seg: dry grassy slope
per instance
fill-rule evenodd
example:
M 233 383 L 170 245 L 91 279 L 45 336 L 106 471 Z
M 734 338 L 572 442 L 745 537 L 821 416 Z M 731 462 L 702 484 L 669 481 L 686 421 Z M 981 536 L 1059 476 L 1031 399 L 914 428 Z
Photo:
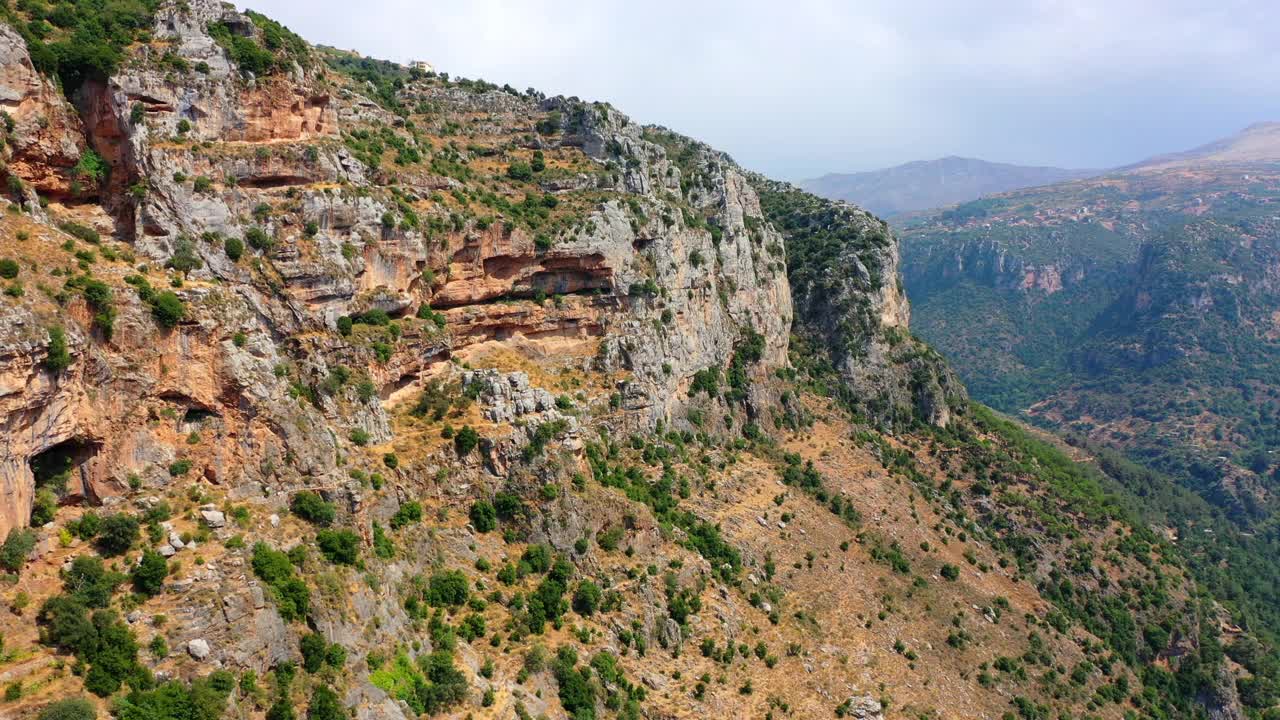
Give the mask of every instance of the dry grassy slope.
M 995 554 L 978 543 L 963 544 L 933 528 L 944 520 L 901 479 L 889 475 L 872 452 L 851 438 L 852 429 L 839 412 L 825 408 L 824 418 L 813 428 L 789 437 L 782 447 L 812 461 L 829 482 L 828 487 L 852 499 L 864 518 L 863 532 L 851 528 L 804 493 L 780 483 L 775 466 L 754 459 L 740 465 L 717 485 L 716 502 L 704 497 L 700 504 L 723 524 L 727 534 L 759 559 L 771 552 L 780 570 L 779 586 L 785 589 L 784 616 L 803 611 L 808 622 L 787 622 L 776 632 L 785 643 L 798 642 L 806 649 L 795 674 L 765 675 L 759 686 L 790 700 L 802 716 L 816 716 L 830 709 L 832 699 L 866 693 L 891 700 L 890 706 L 905 714 L 934 712 L 939 717 L 995 717 L 1007 710 L 1010 694 L 1027 694 L 1026 683 L 1002 684 L 995 692 L 978 686 L 976 666 L 1001 655 L 1017 657 L 1027 650 L 1027 614 L 1042 616 L 1050 608 L 1029 583 L 1012 579 L 1013 573 L 997 569 L 983 573 L 967 565 L 963 549 L 974 548 L 980 561 L 995 565 Z M 925 587 L 873 560 L 868 552 L 873 536 L 900 543 L 916 574 L 927 579 Z M 1084 656 L 1066 637 L 1050 640 L 1057 660 L 1070 668 Z M 976 638 L 968 649 L 958 650 L 946 645 L 954 616 Z M 983 609 L 995 607 L 1000 596 L 1011 605 L 995 623 L 984 617 Z M 944 562 L 963 568 L 958 582 L 948 582 L 937 574 Z M 893 647 L 900 640 L 920 657 L 912 663 Z M 795 519 L 780 527 L 782 513 L 791 513 Z
M 998 568 L 995 554 L 978 541 L 964 544 L 935 528 L 949 523 L 902 478 L 890 474 L 854 433 L 843 413 L 813 398 L 808 405 L 821 418 L 814 427 L 783 436 L 781 448 L 813 460 L 832 488 L 852 499 L 864 520 L 861 530 L 851 528 L 801 491 L 780 484 L 776 457 L 712 449 L 707 482 L 687 503 L 700 515 L 720 523 L 727 538 L 745 551 L 744 591 L 715 583 L 704 560 L 663 534 L 645 508 L 593 483 L 568 506 L 546 502 L 538 513 L 546 524 L 572 517 L 595 533 L 634 514 L 627 541 L 635 556 L 603 552 L 593 544 L 580 569 L 623 593 L 625 600 L 617 614 L 575 624 L 597 631 L 582 648 L 622 650 L 612 630 L 664 615 L 661 577 L 626 579 L 626 571 L 681 561 L 684 585 L 703 583 L 703 610 L 691 624 L 680 656 L 653 646 L 642 659 L 633 652 L 622 661 L 630 676 L 651 686 L 647 707 L 673 717 L 762 714 L 781 701 L 798 717 L 824 715 L 850 695 L 868 694 L 889 701 L 889 716 L 932 711 L 939 717 L 998 717 L 1013 695 L 1038 696 L 1034 681 L 1002 681 L 987 689 L 977 683 L 978 664 L 1025 653 L 1032 630 L 1045 634 L 1056 661 L 1069 670 L 1083 657 L 1077 645 L 1043 627 L 1028 627 L 1023 615 L 1043 616 L 1049 608 L 1029 582 Z M 425 566 L 472 568 L 480 556 L 496 567 L 523 551 L 523 543 L 505 544 L 497 533 L 476 536 L 466 528 L 465 512 L 470 499 L 489 490 L 475 485 L 476 467 L 457 464 L 437 425 L 407 413 L 410 395 L 390 400 L 395 433 L 392 443 L 354 450 L 348 464 L 388 474 L 391 486 L 365 499 L 353 522 L 369 540 L 369 520 L 379 496 L 420 499 L 429 522 L 396 538 L 410 569 L 383 567 L 366 552 L 368 563 L 387 583 L 378 595 L 394 603 L 398 579 Z M 17 713 L 79 690 L 79 682 L 49 650 L 37 644 L 33 609 L 60 588 L 58 569 L 85 546 L 56 549 L 29 566 L 6 598 L 25 592 L 33 599 L 23 614 L 4 614 L 3 630 L 13 654 L 0 679 L 23 682 L 28 696 L 5 710 Z M 456 362 L 529 374 L 535 385 L 570 395 L 606 419 L 608 397 L 618 378 L 585 370 L 595 351 L 595 341 L 516 340 L 472 345 Z M 164 497 L 174 507 L 176 532 L 202 532 L 194 514 L 201 504 L 243 505 L 251 511 L 244 527 L 216 533 L 224 541 L 236 535 L 281 546 L 310 541 L 312 529 L 283 511 L 284 496 L 250 498 L 240 489 L 194 481 L 174 484 Z M 478 688 L 488 684 L 476 674 L 486 657 L 496 660 L 495 705 L 482 709 L 474 696 L 455 716 L 508 717 L 516 701 L 556 714 L 555 681 L 542 674 L 522 685 L 514 682 L 529 640 L 490 649 L 482 642 L 460 645 L 459 659 Z M 191 595 L 165 595 L 141 605 L 146 620 L 134 626 L 141 644 L 163 633 L 174 652 L 162 662 L 143 653 L 154 669 L 188 676 L 205 670 L 181 652 L 187 638 L 180 622 L 156 627 L 154 617 L 179 618 L 194 611 Z M 72 258 L 60 248 L 61 234 L 16 217 L 5 225 L 5 249 L 18 257 L 44 257 L 41 274 Z M 197 580 L 212 566 L 248 583 L 244 553 L 215 540 L 180 554 L 172 581 Z M 318 606 L 358 616 L 349 603 L 365 583 L 355 571 L 336 569 L 313 558 L 308 571 L 316 587 Z M 703 637 L 764 645 L 779 659 L 772 670 L 754 656 L 724 666 L 702 657 L 697 646 Z M 769 553 L 779 569 L 775 584 L 782 592 L 779 626 L 747 601 Z M 870 558 L 875 538 L 899 543 L 925 587 Z M 388 639 L 368 627 L 353 651 L 352 677 L 362 674 L 361 653 L 421 636 L 422 630 Z M 926 438 L 907 438 L 922 471 L 936 483 L 946 475 Z M 170 428 L 168 440 L 202 467 L 216 452 L 215 442 L 194 443 Z M 515 430 L 485 420 L 474 404 L 448 422 L 473 425 L 490 439 Z M 124 262 L 98 261 L 96 275 L 123 291 Z M 960 651 L 946 644 L 956 615 L 975 640 Z M 511 613 L 493 604 L 485 613 L 490 628 L 503 628 Z M 575 640 L 567 627 L 537 640 L 551 648 Z M 403 464 L 396 474 L 379 467 L 381 455 L 394 449 Z M 567 493 L 566 476 L 582 459 L 567 456 L 554 476 Z M 983 616 L 1002 596 L 1010 606 L 994 624 Z M 957 583 L 937 575 L 944 561 L 963 568 Z M 690 696 L 704 672 L 713 680 L 702 702 Z M 978 572 L 962 556 L 970 546 L 992 572 Z M 1090 694 L 1077 689 L 1060 703 L 1078 707 Z M 238 710 L 241 717 L 259 717 L 264 708 L 247 703 Z M 82 510 L 68 507 L 58 514 L 57 525 L 74 519 Z M 894 646 L 898 640 L 918 656 L 913 665 Z M 472 578 L 496 585 L 492 577 L 471 570 Z M 158 408 L 156 432 L 169 427 Z M 267 520 L 273 512 L 283 517 L 277 528 Z M 132 609 L 132 600 L 120 598 L 122 612 Z M 696 476 L 697 468 L 685 464 L 680 472 Z M 56 313 L 56 306 L 46 302 L 41 312 Z M 129 504 L 152 491 L 129 495 Z M 753 693 L 739 692 L 750 679 Z M 783 512 L 793 516 L 783 529 Z
M 459 644 L 459 663 L 477 688 L 490 685 L 477 674 L 485 659 L 495 660 L 493 706 L 480 707 L 478 693 L 446 717 L 510 717 L 516 704 L 557 717 L 554 680 L 544 674 L 516 683 L 525 652 L 534 644 L 620 651 L 628 677 L 649 687 L 646 709 L 657 717 L 758 716 L 785 706 L 793 717 L 824 717 L 850 695 L 868 695 L 888 701 L 888 717 L 999 717 L 1014 694 L 1036 697 L 1035 681 L 1000 681 L 988 690 L 977 683 L 977 666 L 1000 655 L 1017 657 L 1028 649 L 1026 614 L 1042 617 L 1047 607 L 1030 584 L 998 569 L 983 573 L 967 565 L 961 548 L 973 548 L 980 562 L 995 564 L 996 556 L 979 542 L 963 543 L 933 528 L 948 524 L 901 479 L 886 472 L 873 452 L 851 438 L 854 430 L 840 412 L 813 398 L 808 404 L 821 418 L 812 428 L 785 435 L 780 446 L 814 461 L 832 489 L 852 499 L 865 521 L 853 529 L 799 489 L 782 485 L 772 454 L 713 448 L 705 453 L 693 447 L 676 469 L 684 476 L 706 475 L 686 504 L 722 526 L 726 539 L 744 551 L 742 588 L 725 586 L 698 554 L 678 545 L 643 506 L 593 482 L 577 493 L 564 480 L 581 456 L 561 454 L 558 482 L 565 497 L 540 504 L 529 537 L 567 537 L 552 526 L 582 522 L 587 536 L 623 522 L 630 528 L 618 551 L 606 552 L 592 542 L 579 570 L 623 595 L 619 610 L 587 620 L 570 614 L 564 629 L 493 648 L 483 641 Z M 416 497 L 423 503 L 426 523 L 395 534 L 401 555 L 387 564 L 364 553 L 378 590 L 354 570 L 335 568 L 313 557 L 307 566 L 323 631 L 347 624 L 363 637 L 352 646 L 351 676 L 366 673 L 365 654 L 425 638 L 422 625 L 388 638 L 357 606 L 363 593 L 394 602 L 408 575 L 424 567 L 465 568 L 474 582 L 512 592 L 493 578 L 493 571 L 525 550 L 524 542 L 504 543 L 500 533 L 475 534 L 464 517 L 471 497 L 483 491 L 462 481 L 474 475 L 448 460 L 452 451 L 428 441 L 440 427 L 396 410 L 396 448 L 415 452 L 382 492 L 370 492 L 352 521 L 366 533 L 378 496 Z M 182 551 L 171 581 L 198 580 L 211 567 L 243 575 L 246 551 L 224 546 L 235 535 L 284 547 L 310 538 L 311 528 L 279 509 L 278 498 L 242 498 L 250 516 L 241 526 L 218 531 L 194 553 Z M 29 694 L 14 712 L 79 690 L 79 681 L 36 638 L 31 607 L 22 615 L 4 614 L 2 630 L 20 654 L 5 668 L 6 678 L 22 680 Z M 621 647 L 615 631 L 665 615 L 662 573 L 675 562 L 682 587 L 701 588 L 702 610 L 690 622 L 679 654 L 651 643 L 644 657 Z M 166 497 L 175 510 L 175 531 L 201 533 L 194 512 L 206 501 L 230 507 L 224 488 L 194 482 L 172 488 Z M 30 566 L 7 597 L 22 591 L 33 597 L 32 608 L 59 588 L 58 568 L 84 546 L 56 550 Z M 175 652 L 162 662 L 144 655 L 155 670 L 199 674 L 199 664 L 182 654 L 182 631 L 150 621 L 134 626 L 141 642 L 164 633 Z M 704 658 L 697 646 L 708 636 L 722 647 L 727 640 L 753 648 L 762 641 L 777 663 L 772 669 L 753 654 L 726 665 Z M 874 538 L 898 541 L 923 585 L 870 558 Z M 144 617 L 178 617 L 193 610 L 191 595 L 165 594 L 142 605 Z M 1041 627 L 1055 661 L 1070 669 L 1082 656 L 1076 644 Z M 777 626 L 749 602 L 749 593 L 771 586 L 781 591 Z M 541 377 L 575 387 L 581 382 L 568 367 L 547 363 Z M 956 616 L 974 640 L 962 651 L 946 645 Z M 493 603 L 484 612 L 490 631 L 508 626 L 509 610 Z M 353 467 L 377 468 L 381 446 L 349 458 Z M 485 359 L 506 371 L 528 362 L 515 355 L 495 353 Z M 234 716 L 256 719 L 265 707 L 242 701 Z M 1010 604 L 995 623 L 983 616 L 1000 596 Z M 937 576 L 944 561 L 963 568 L 956 583 Z M 712 680 L 703 700 L 693 700 L 694 687 L 705 672 Z M 427 480 L 432 464 L 450 469 L 450 479 Z M 1078 706 L 1089 694 L 1077 689 L 1061 706 Z M 476 423 L 487 437 L 501 436 L 502 426 Z M 778 569 L 772 584 L 763 578 L 769 555 Z M 478 419 L 473 406 L 449 422 Z M 913 662 L 895 648 L 896 640 L 918 656 Z M 474 569 L 479 557 L 491 563 L 486 574 Z M 57 518 L 62 524 L 80 512 L 69 508 Z M 267 519 L 272 510 L 284 514 L 277 527 Z M 586 643 L 571 630 L 590 628 Z M 925 461 L 926 472 L 941 474 L 940 468 Z M 1120 716 L 1114 706 L 1101 715 Z
M 626 538 L 634 556 L 591 549 L 580 570 L 609 583 L 625 597 L 620 611 L 592 620 L 579 619 L 534 641 L 504 642 L 500 648 L 460 642 L 458 660 L 473 687 L 470 699 L 445 717 L 510 718 L 518 701 L 533 713 L 559 717 L 555 681 L 542 672 L 521 685 L 515 680 L 525 652 L 536 641 L 553 648 L 572 642 L 587 652 L 607 648 L 622 652 L 614 630 L 664 615 L 661 577 L 645 579 L 642 568 L 680 561 L 683 585 L 705 584 L 700 611 L 678 656 L 653 644 L 642 658 L 632 651 L 621 661 L 629 677 L 650 687 L 646 709 L 656 716 L 679 718 L 707 716 L 756 717 L 785 706 L 793 717 L 826 717 L 846 696 L 866 694 L 889 701 L 888 717 L 999 717 L 1014 694 L 1039 697 L 1034 681 L 999 681 L 990 690 L 977 684 L 977 666 L 999 655 L 1016 657 L 1028 648 L 1025 614 L 1043 615 L 1047 607 L 1031 585 L 1000 571 L 977 573 L 963 560 L 961 544 L 932 529 L 943 519 L 902 480 L 888 475 L 871 452 L 851 439 L 852 428 L 832 409 L 815 405 L 823 418 L 815 427 L 785 438 L 782 447 L 813 459 L 830 484 L 853 499 L 864 519 L 865 538 L 799 491 L 779 485 L 776 461 L 742 452 L 689 501 L 699 514 L 720 522 L 728 539 L 745 550 L 749 574 L 760 579 L 765 556 L 771 552 L 779 570 L 776 585 L 783 593 L 777 627 L 748 602 L 751 580 L 741 590 L 720 586 L 699 556 L 666 538 L 645 509 L 594 483 L 567 509 L 545 502 L 539 516 L 551 524 L 571 513 L 596 530 L 633 513 L 635 529 Z M 313 556 L 306 570 L 325 618 L 353 617 L 366 623 L 351 648 L 353 660 L 337 684 L 352 683 L 367 672 L 366 653 L 425 637 L 421 626 L 389 637 L 360 615 L 352 600 L 367 593 L 394 604 L 406 573 L 433 566 L 467 568 L 472 580 L 498 587 L 491 574 L 471 570 L 481 556 L 495 566 L 524 550 L 524 543 L 505 544 L 496 532 L 478 536 L 466 529 L 465 507 L 483 489 L 472 485 L 475 467 L 455 466 L 437 428 L 406 415 L 399 409 L 393 443 L 352 451 L 351 466 L 377 469 L 382 453 L 394 447 L 405 465 L 381 494 L 421 499 L 429 522 L 397 536 L 403 559 L 384 566 L 365 553 L 382 589 L 371 591 L 359 572 L 328 566 Z M 283 496 L 227 498 L 229 488 L 194 480 L 172 485 L 165 496 L 175 509 L 175 531 L 200 533 L 194 512 L 203 503 L 244 505 L 251 513 L 244 527 L 218 533 L 195 551 L 182 551 L 171 582 L 201 581 L 213 567 L 238 584 L 249 582 L 244 551 L 224 546 L 236 534 L 282 546 L 311 542 L 312 529 L 283 512 Z M 4 707 L 7 716 L 22 717 L 52 699 L 82 692 L 79 678 L 67 671 L 69 660 L 38 644 L 33 609 L 61 588 L 57 570 L 83 546 L 55 549 L 30 566 L 4 596 L 11 601 L 22 591 L 33 599 L 23 613 L 0 614 L 0 626 L 13 655 L 0 670 L 0 682 L 22 682 L 27 696 Z M 584 403 L 601 409 L 614 385 L 610 378 L 581 372 L 582 360 L 594 354 L 590 341 L 542 348 L 555 362 L 531 363 L 532 345 L 477 344 L 458 360 L 482 367 L 529 371 L 535 383 L 557 392 L 584 393 Z M 141 653 L 152 669 L 185 676 L 205 674 L 207 668 L 184 655 L 184 618 L 219 606 L 216 593 L 166 594 L 142 604 L 143 619 L 133 627 L 141 644 L 162 633 L 174 652 L 163 660 Z M 21 257 L 62 258 L 58 233 L 16 219 L 5 227 L 31 233 L 25 242 L 6 231 L 6 251 Z M 764 646 L 779 659 L 772 669 L 753 655 L 725 666 L 702 657 L 697 646 L 703 637 Z M 871 535 L 898 541 L 927 586 L 913 589 L 911 580 L 870 559 Z M 1069 670 L 1082 656 L 1076 645 L 1041 628 L 1057 661 Z M 482 420 L 474 406 L 451 422 L 475 424 L 486 437 L 498 437 L 508 429 Z M 127 265 L 100 261 L 95 274 L 122 291 Z M 479 689 L 491 684 L 478 673 L 486 658 L 495 661 L 493 706 L 481 707 Z M 946 642 L 954 615 L 975 640 L 965 650 L 952 649 Z M 231 716 L 261 719 L 266 704 L 240 699 Z M 199 467 L 209 463 L 217 448 L 211 443 L 184 448 Z M 484 612 L 490 629 L 504 628 L 511 613 L 494 603 Z M 977 609 L 993 606 L 997 597 L 1007 598 L 1011 607 L 993 624 Z M 944 561 L 964 568 L 955 584 L 936 576 Z M 693 700 L 693 688 L 705 672 L 713 679 L 703 700 Z M 1089 694 L 1078 689 L 1060 705 L 1079 708 Z M 353 522 L 368 539 L 369 514 L 357 514 Z M 993 553 L 973 542 L 979 560 L 995 565 Z M 583 643 L 571 633 L 571 625 L 594 630 Z M 893 647 L 898 640 L 919 657 L 913 663 Z M 168 429 L 167 442 L 184 447 L 185 436 Z M 924 452 L 918 454 L 927 473 L 941 475 Z M 60 526 L 80 513 L 70 507 L 56 517 Z M 40 283 L 51 266 L 73 260 L 42 261 Z M 305 683 L 295 693 L 299 708 L 306 704 Z M 116 603 L 127 613 L 135 601 L 120 596 Z M 1119 717 L 1117 706 L 1106 706 L 1101 716 Z M 778 527 L 783 512 L 795 515 L 785 528 Z M 274 512 L 284 516 L 277 528 L 267 518 Z M 626 579 L 627 569 L 641 569 L 640 578 Z M 57 314 L 56 306 L 46 302 L 42 312 Z M 125 497 L 131 504 L 150 491 Z M 918 549 L 925 540 L 936 550 Z

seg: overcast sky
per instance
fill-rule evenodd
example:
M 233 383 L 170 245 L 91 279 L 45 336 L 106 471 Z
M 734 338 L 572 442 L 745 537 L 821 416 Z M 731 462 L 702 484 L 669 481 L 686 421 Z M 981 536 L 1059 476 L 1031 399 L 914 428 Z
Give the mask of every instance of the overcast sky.
M 1280 120 L 1280 0 L 449 0 L 253 0 L 248 6 L 274 17 L 309 40 L 396 61 L 427 59 L 443 72 L 611 103 L 637 121 L 665 125 L 727 151 L 748 167 L 790 180 L 956 154 L 1006 162 L 1074 167 L 1109 167 L 1202 144 L 1261 120 Z

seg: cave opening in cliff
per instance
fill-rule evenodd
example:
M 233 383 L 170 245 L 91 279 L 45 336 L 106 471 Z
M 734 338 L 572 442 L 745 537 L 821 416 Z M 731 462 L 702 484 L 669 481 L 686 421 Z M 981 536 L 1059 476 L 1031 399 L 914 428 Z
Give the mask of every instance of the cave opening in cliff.
M 81 494 L 80 470 L 100 451 L 100 444 L 86 438 L 71 438 L 55 445 L 30 458 L 29 465 L 33 475 L 37 491 L 49 489 L 56 497 Z
M 258 189 L 277 189 L 310 184 L 313 180 L 305 176 L 286 174 L 262 174 L 239 178 L 237 182 L 238 187 Z
M 189 407 L 183 415 L 182 420 L 183 425 L 201 425 L 204 421 L 222 417 L 219 413 L 211 409 L 200 407 Z

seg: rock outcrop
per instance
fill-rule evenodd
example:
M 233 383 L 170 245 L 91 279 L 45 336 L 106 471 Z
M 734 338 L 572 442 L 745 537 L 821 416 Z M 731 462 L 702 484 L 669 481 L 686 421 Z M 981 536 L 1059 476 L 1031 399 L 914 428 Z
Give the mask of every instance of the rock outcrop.
M 92 146 L 111 168 L 102 201 L 131 250 L 158 268 L 180 253 L 192 258 L 182 270 L 193 284 L 177 292 L 188 308 L 187 320 L 172 330 L 154 329 L 143 303 L 127 302 L 111 339 L 71 331 L 72 368 L 55 376 L 40 369 L 47 320 L 6 309 L 27 340 L 10 344 L 9 441 L 2 459 L 7 499 L 0 531 L 21 522 L 32 506 L 32 458 L 70 440 L 93 450 L 78 466 L 84 479 L 78 494 L 96 501 L 124 488 L 130 475 L 161 484 L 169 464 L 185 459 L 165 442 L 184 427 L 180 420 L 163 433 L 142 426 L 158 411 L 214 417 L 230 443 L 199 463 L 226 481 L 279 482 L 283 469 L 236 459 L 277 453 L 304 477 L 330 471 L 336 433 L 315 428 L 357 425 L 376 438 L 388 438 L 387 415 L 373 408 L 361 420 L 336 418 L 337 406 L 323 401 L 281 413 L 280 397 L 326 376 L 337 362 L 368 366 L 369 351 L 313 342 L 308 333 L 331 333 L 340 317 L 376 310 L 398 318 L 429 305 L 445 319 L 444 333 L 407 327 L 395 353 L 366 371 L 382 395 L 402 390 L 468 347 L 512 339 L 553 352 L 590 348 L 602 370 L 627 374 L 618 388 L 625 426 L 647 428 L 660 421 L 683 423 L 689 383 L 697 372 L 723 366 L 740 344 L 759 336 L 764 344 L 749 373 L 762 379 L 786 364 L 792 310 L 780 235 L 765 221 L 753 187 L 727 157 L 693 143 L 676 164 L 648 132 L 608 106 L 427 84 L 418 101 L 450 113 L 486 113 L 486 133 L 511 133 L 540 117 L 559 117 L 560 125 L 537 146 L 570 158 L 584 182 L 542 196 L 581 206 L 572 225 L 546 231 L 451 210 L 441 191 L 465 185 L 435 173 L 448 150 L 426 171 L 408 170 L 392 192 L 368 184 L 379 173 L 341 141 L 397 125 L 397 117 L 349 89 L 339 89 L 317 60 L 280 74 L 251 78 L 240 71 L 208 29 L 218 24 L 249 38 L 258 33 L 252 21 L 211 0 L 167 5 L 157 13 L 152 34 L 165 53 L 145 44 L 109 79 L 83 87 L 84 125 L 26 59 L 20 36 L 2 36 L 12 62 L 5 64 L 20 133 L 38 114 L 62 119 L 14 146 L 11 167 L 39 191 L 53 191 L 42 179 L 75 159 L 78 146 Z M 237 262 L 225 252 L 226 238 L 244 238 L 260 259 Z M 293 361 L 272 345 L 296 337 Z M 295 362 L 298 379 L 271 374 Z
M 838 393 L 847 403 L 866 416 L 885 425 L 910 424 L 919 421 L 945 427 L 967 402 L 965 389 L 937 353 L 910 335 L 910 309 L 900 277 L 898 243 L 887 223 L 846 203 L 821 199 L 790 185 L 756 177 L 755 181 L 765 199 L 766 216 L 787 238 L 788 267 L 796 308 L 796 330 L 809 344 L 806 350 L 824 355 L 838 376 Z
M 85 145 L 85 137 L 80 117 L 51 80 L 36 70 L 22 38 L 13 28 L 0 23 L 0 108 L 4 113 L 4 160 L 11 191 L 16 191 L 25 200 L 33 200 L 34 194 L 63 199 L 91 198 L 97 193 L 94 181 L 75 175 L 74 171 Z

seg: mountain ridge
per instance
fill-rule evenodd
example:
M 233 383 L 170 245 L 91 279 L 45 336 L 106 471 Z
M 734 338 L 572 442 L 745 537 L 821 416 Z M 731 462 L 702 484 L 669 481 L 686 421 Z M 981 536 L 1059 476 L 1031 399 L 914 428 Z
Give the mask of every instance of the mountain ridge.
M 1185 151 L 1158 155 L 1133 164 L 1117 168 L 1115 172 L 1128 172 L 1212 164 L 1224 165 L 1280 162 L 1280 121 L 1261 121 L 1252 124 L 1231 135 Z
M 1029 166 L 991 162 L 980 159 L 956 156 L 947 156 L 936 160 L 915 161 L 884 169 L 854 173 L 832 173 L 798 183 L 806 190 L 825 197 L 852 202 L 883 216 L 941 207 L 972 200 L 984 195 L 1031 186 L 1051 184 L 1062 180 L 1087 177 L 1101 173 L 1093 170 L 1070 170 L 1046 166 Z
M 939 353 L 913 336 L 894 230 L 869 212 L 745 172 L 719 151 L 666 129 L 638 125 L 615 108 L 316 48 L 270 18 L 210 0 L 141 3 L 0 7 L 5 198 L 0 228 L 0 492 L 4 715 L 65 720 L 291 720 L 382 720 L 487 718 L 906 717 L 1237 717 L 1266 690 L 1268 648 L 1247 632 L 1224 632 L 1232 607 L 1200 592 L 1179 549 L 1116 481 L 972 402 Z

